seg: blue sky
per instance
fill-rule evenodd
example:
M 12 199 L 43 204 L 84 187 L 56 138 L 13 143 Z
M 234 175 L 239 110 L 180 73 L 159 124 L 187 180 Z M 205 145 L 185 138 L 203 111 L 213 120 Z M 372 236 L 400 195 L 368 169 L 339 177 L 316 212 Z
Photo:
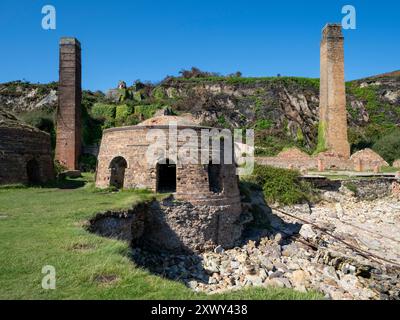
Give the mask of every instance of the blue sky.
M 156 82 L 168 75 L 177 75 L 180 69 L 196 66 L 207 71 L 219 72 L 225 74 L 240 71 L 246 76 L 274 76 L 278 73 L 289 76 L 319 77 L 319 46 L 321 31 L 326 22 L 340 22 L 343 16 L 341 10 L 343 5 L 350 4 L 357 9 L 357 30 L 344 30 L 345 40 L 346 79 L 350 80 L 376 74 L 400 69 L 400 4 L 399 0 L 361 1 L 350 0 L 346 1 L 328 0 L 323 1 L 211 0 L 135 0 L 128 1 L 74 0 L 64 1 L 50 0 L 0 0 L 0 82 L 22 79 L 44 83 L 58 79 L 58 41 L 61 36 L 75 36 L 82 42 L 83 88 L 93 90 L 106 90 L 124 79 L 129 85 L 136 79 Z M 47 4 L 54 5 L 57 11 L 57 30 L 45 30 L 41 29 L 42 7 Z

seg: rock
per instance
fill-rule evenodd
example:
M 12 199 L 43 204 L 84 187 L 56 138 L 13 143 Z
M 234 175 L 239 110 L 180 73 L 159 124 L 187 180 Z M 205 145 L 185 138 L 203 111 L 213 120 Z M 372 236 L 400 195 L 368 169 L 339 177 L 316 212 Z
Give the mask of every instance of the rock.
M 291 280 L 295 288 L 305 288 L 306 284 L 308 284 L 309 274 L 306 272 L 302 270 L 297 270 L 293 272 L 291 276 Z
M 265 256 L 261 256 L 260 259 L 260 264 L 269 271 L 272 271 L 274 269 L 274 265 L 273 264 L 269 258 Z
M 298 252 L 299 249 L 295 242 L 290 244 L 282 247 L 282 256 L 288 257 L 295 256 Z
M 337 216 L 339 217 L 343 217 L 344 215 L 344 211 L 342 205 L 340 203 L 336 203 L 335 208 L 336 208 Z
M 240 263 L 236 261 L 231 261 L 231 268 L 234 269 L 238 269 L 240 265 Z
M 247 253 L 241 253 L 237 255 L 236 256 L 236 260 L 241 263 L 244 263 L 247 259 L 248 258 Z
M 311 225 L 309 224 L 303 224 L 301 228 L 299 232 L 299 233 L 303 238 L 312 240 L 316 238 L 317 234 L 314 231 Z
M 225 251 L 224 248 L 220 245 L 218 246 L 214 249 L 214 252 L 218 254 L 221 254 Z
M 323 274 L 327 277 L 334 280 L 338 280 L 338 278 L 335 268 L 331 266 L 325 266 L 323 270 Z
M 274 241 L 279 244 L 282 240 L 282 238 L 283 238 L 281 233 L 277 233 L 274 238 Z
M 359 281 L 357 277 L 353 275 L 347 274 L 348 275 L 344 275 L 339 281 L 339 284 L 344 290 L 349 292 L 356 291 L 357 291 L 359 283 Z
M 246 275 L 245 280 L 246 278 L 246 281 L 251 283 L 251 285 L 258 286 L 262 286 L 265 279 L 262 277 L 258 275 Z
M 269 279 L 279 278 L 283 277 L 284 273 L 285 272 L 279 271 L 274 271 L 276 272 L 272 272 L 269 276 Z
M 286 285 L 282 282 L 276 279 L 266 279 L 263 284 L 263 286 L 268 287 L 273 287 L 284 288 L 285 286 Z

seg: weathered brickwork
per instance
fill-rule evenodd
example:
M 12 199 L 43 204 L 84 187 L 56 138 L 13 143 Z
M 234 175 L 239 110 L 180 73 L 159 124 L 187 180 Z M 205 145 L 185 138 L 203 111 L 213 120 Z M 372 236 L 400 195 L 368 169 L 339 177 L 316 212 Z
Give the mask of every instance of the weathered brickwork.
M 392 185 L 392 195 L 400 200 L 400 179 L 397 179 L 399 180 L 393 182 Z
M 146 220 L 152 223 L 146 223 L 147 229 L 140 241 L 145 242 L 150 246 L 176 251 L 183 250 L 189 250 L 200 251 L 214 245 L 232 246 L 241 234 L 240 218 L 241 212 L 241 203 L 235 164 L 186 164 L 178 162 L 173 173 L 169 178 L 175 187 L 174 198 L 179 202 L 172 205 L 165 204 L 156 208 L 158 203 L 154 203 L 146 216 Z M 160 166 L 166 158 L 165 154 L 170 149 L 169 130 L 168 124 L 170 120 L 178 121 L 177 132 L 171 135 L 172 141 L 177 141 L 178 155 L 184 145 L 188 147 L 187 140 L 179 138 L 182 130 L 191 129 L 197 133 L 198 143 L 190 143 L 190 150 L 198 155 L 201 160 L 201 129 L 211 129 L 202 127 L 182 121 L 179 117 L 161 116 L 149 120 L 136 126 L 109 129 L 104 131 L 99 153 L 96 177 L 96 187 L 105 188 L 115 185 L 115 178 L 119 182 L 117 186 L 127 188 L 146 188 L 158 192 L 162 179 Z M 148 130 L 160 130 L 167 137 L 165 147 L 161 149 L 160 156 L 148 161 L 147 153 L 152 142 L 147 140 Z M 116 158 L 122 169 L 115 167 Z M 213 153 L 209 150 L 208 157 L 210 162 Z
M 350 159 L 354 162 L 355 167 L 355 171 L 372 171 L 376 169 L 374 168 L 380 168 L 389 166 L 389 165 L 382 157 L 372 150 L 368 148 L 359 151 L 353 154 Z
M 315 155 L 311 156 L 295 148 L 290 149 L 282 152 L 275 157 L 257 157 L 255 161 L 259 164 L 289 169 L 296 169 L 301 171 L 314 170 L 322 171 L 329 170 L 369 171 L 380 172 L 382 167 L 389 166 L 387 162 L 375 152 L 370 149 L 361 150 L 357 152 L 350 157 L 350 146 L 348 141 L 347 128 L 347 118 L 345 84 L 344 73 L 344 56 L 342 28 L 340 24 L 327 24 L 322 31 L 322 38 L 320 50 L 320 117 L 319 122 L 318 145 L 319 153 Z M 400 163 L 393 163 L 394 167 L 400 167 Z
M 350 158 L 350 150 L 347 133 L 347 120 L 346 101 L 344 71 L 344 51 L 343 44 L 344 40 L 340 24 L 327 24 L 322 32 L 322 38 L 320 51 L 320 120 L 319 141 L 327 151 L 331 152 L 346 158 Z
M 166 124 L 156 125 L 141 125 L 126 127 L 108 129 L 104 131 L 99 153 L 96 180 L 96 185 L 101 188 L 106 188 L 110 186 L 112 169 L 111 164 L 113 160 L 118 157 L 122 157 L 126 161 L 127 165 L 125 169 L 123 185 L 124 188 L 147 188 L 157 192 L 157 161 L 165 160 L 165 156 L 161 156 L 152 163 L 147 160 L 147 152 L 152 141 L 147 141 L 147 135 L 149 131 L 155 129 L 163 131 L 168 138 L 169 128 Z M 202 164 L 181 164 L 178 162 L 176 169 L 176 197 L 179 199 L 200 202 L 204 200 L 208 203 L 213 202 L 220 203 L 221 199 L 238 199 L 239 195 L 235 164 L 224 164 L 220 165 L 221 191 L 217 193 L 210 191 L 210 183 L 209 178 L 208 165 Z M 197 146 L 201 146 L 201 131 L 202 127 L 185 125 L 183 126 L 178 125 L 178 131 L 186 129 L 192 129 L 196 131 L 198 135 L 198 142 Z M 178 141 L 177 148 L 181 149 L 183 145 L 187 145 L 185 141 Z M 200 149 L 196 149 L 199 161 L 201 157 Z M 166 150 L 164 152 L 169 149 L 167 138 Z M 163 116 L 167 121 L 169 117 Z M 174 141 L 175 136 L 171 136 Z
M 382 167 L 386 167 L 390 165 L 380 156 L 371 149 L 367 149 L 361 150 L 353 154 L 350 159 L 331 152 L 323 152 L 313 156 L 311 156 L 295 148 L 291 148 L 279 154 L 275 157 L 257 157 L 256 161 L 258 164 L 271 166 L 288 169 L 307 170 L 316 170 L 320 171 L 331 170 L 345 170 L 362 172 L 369 171 L 381 171 Z
M 0 184 L 12 184 L 21 183 L 25 184 L 32 183 L 44 183 L 53 179 L 54 177 L 53 163 L 51 153 L 51 144 L 49 135 L 37 129 L 21 123 L 17 119 L 11 115 L 1 111 L 0 114 Z
M 61 38 L 60 43 L 59 88 L 59 103 L 57 113 L 57 132 L 56 159 L 63 165 L 70 170 L 75 170 L 78 166 L 78 160 L 81 150 L 81 47 L 79 41 L 73 38 Z

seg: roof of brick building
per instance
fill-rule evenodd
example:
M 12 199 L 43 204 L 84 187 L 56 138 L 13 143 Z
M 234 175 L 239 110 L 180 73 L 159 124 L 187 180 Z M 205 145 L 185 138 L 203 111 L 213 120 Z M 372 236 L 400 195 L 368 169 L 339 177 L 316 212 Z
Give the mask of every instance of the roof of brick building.
M 0 108 L 0 128 L 8 128 L 23 129 L 28 130 L 34 132 L 41 132 L 40 130 L 27 124 L 20 120 L 15 116 L 11 113 L 7 111 L 2 108 Z
M 157 116 L 146 120 L 137 125 L 140 126 L 155 126 L 164 125 L 175 124 L 179 126 L 198 126 L 190 115 L 181 116 L 163 115 L 161 116 Z

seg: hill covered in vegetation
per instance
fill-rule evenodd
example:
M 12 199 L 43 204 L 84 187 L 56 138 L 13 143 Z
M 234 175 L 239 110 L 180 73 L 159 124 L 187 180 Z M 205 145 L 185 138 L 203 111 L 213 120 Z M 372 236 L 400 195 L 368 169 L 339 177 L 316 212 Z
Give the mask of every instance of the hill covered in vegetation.
M 273 155 L 290 146 L 297 146 L 310 154 L 315 150 L 317 143 L 319 92 L 319 79 L 292 77 L 281 77 L 247 78 L 238 73 L 227 76 L 221 76 L 213 73 L 203 72 L 196 68 L 189 70 L 183 70 L 180 77 L 168 77 L 156 84 L 138 82 L 124 89 L 113 89 L 106 93 L 83 91 L 83 138 L 85 146 L 98 143 L 101 138 L 102 129 L 117 126 L 133 125 L 151 117 L 158 112 L 164 112 L 176 114 L 191 113 L 199 123 L 206 125 L 231 128 L 254 128 L 256 132 L 256 154 L 261 155 Z M 400 71 L 390 73 L 346 83 L 349 130 L 349 137 L 353 152 L 366 147 L 372 147 L 390 162 L 400 155 L 393 147 L 400 138 Z M 12 112 L 27 123 L 49 132 L 54 136 L 54 116 L 57 104 L 57 83 L 43 84 L 32 84 L 24 82 L 0 83 L 0 106 Z

